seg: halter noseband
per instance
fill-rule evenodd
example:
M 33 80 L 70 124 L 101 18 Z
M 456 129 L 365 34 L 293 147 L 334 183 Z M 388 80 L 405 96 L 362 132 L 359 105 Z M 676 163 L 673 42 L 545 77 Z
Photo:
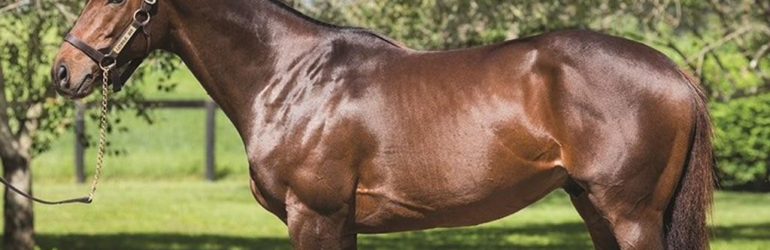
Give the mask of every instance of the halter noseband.
M 141 64 L 150 53 L 151 37 L 148 27 L 151 19 L 151 11 L 157 2 L 157 0 L 142 0 L 142 4 L 140 8 L 134 12 L 132 25 L 126 28 L 120 38 L 109 48 L 109 52 L 105 54 L 94 48 L 71 34 L 67 34 L 64 40 L 80 50 L 98 64 L 101 69 L 111 69 L 117 65 L 117 58 L 127 45 L 133 38 L 140 29 L 146 38 L 146 54 L 142 57 L 131 61 L 122 74 L 120 74 L 115 70 L 109 70 L 109 77 L 115 92 L 119 92 L 125 83 Z

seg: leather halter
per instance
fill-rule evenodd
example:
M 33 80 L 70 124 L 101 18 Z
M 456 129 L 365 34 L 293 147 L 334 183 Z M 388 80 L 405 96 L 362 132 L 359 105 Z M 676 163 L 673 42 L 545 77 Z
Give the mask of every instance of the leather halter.
M 110 69 L 118 65 L 117 58 L 127 45 L 133 38 L 140 29 L 146 38 L 146 52 L 143 57 L 130 61 L 123 73 L 118 73 L 118 70 L 109 70 L 109 78 L 115 92 L 119 92 L 125 83 L 142 63 L 150 53 L 151 37 L 149 30 L 149 25 L 151 18 L 151 12 L 158 0 L 142 0 L 142 4 L 140 8 L 134 12 L 132 24 L 124 30 L 121 36 L 109 49 L 108 53 L 102 53 L 103 50 L 98 50 L 89 45 L 71 34 L 67 34 L 64 40 L 80 50 L 98 64 L 101 69 Z

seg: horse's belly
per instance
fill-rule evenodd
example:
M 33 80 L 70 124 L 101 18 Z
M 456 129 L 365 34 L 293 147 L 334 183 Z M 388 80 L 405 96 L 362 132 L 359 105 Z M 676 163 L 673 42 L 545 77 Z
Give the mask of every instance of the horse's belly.
M 462 190 L 439 184 L 426 186 L 422 189 L 409 190 L 409 184 L 371 189 L 361 187 L 357 188 L 356 205 L 356 215 L 357 229 L 359 233 L 383 233 L 426 229 L 444 227 L 458 227 L 475 225 L 495 220 L 514 213 L 535 202 L 560 186 L 568 176 L 562 167 L 547 167 L 540 165 L 522 167 L 520 175 L 510 176 L 484 183 L 469 184 Z
M 384 109 L 380 112 L 368 112 L 366 131 L 374 131 L 371 137 L 377 139 L 377 144 L 366 159 L 358 166 L 358 177 L 356 201 L 356 221 L 360 233 L 376 233 L 474 225 L 497 219 L 513 213 L 541 198 L 563 184 L 567 177 L 566 171 L 560 165 L 560 146 L 540 123 L 528 118 L 527 109 L 524 104 L 512 99 L 490 97 L 465 108 L 449 107 L 442 109 L 415 104 L 408 107 L 424 107 L 417 110 L 402 110 L 398 113 L 389 114 L 390 109 Z

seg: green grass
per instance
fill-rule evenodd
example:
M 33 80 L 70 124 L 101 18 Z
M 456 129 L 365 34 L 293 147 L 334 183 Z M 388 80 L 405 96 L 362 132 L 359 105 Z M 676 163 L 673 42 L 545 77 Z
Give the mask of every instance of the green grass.
M 241 181 L 228 181 L 209 183 L 188 181 L 178 182 L 105 182 L 100 188 L 95 205 L 47 206 L 36 206 L 36 225 L 38 244 L 43 249 L 260 249 L 291 249 L 286 228 L 280 221 L 260 207 L 251 196 L 245 175 Z M 359 247 L 363 249 L 592 249 L 589 237 L 576 213 L 563 192 L 556 192 L 542 201 L 516 214 L 501 220 L 475 227 L 456 229 L 444 229 L 383 235 L 368 235 L 359 237 Z M 715 207 L 713 249 L 767 249 L 770 244 L 770 196 L 762 194 L 718 193 Z M 86 191 L 86 186 L 52 183 L 35 186 L 37 194 L 46 197 L 65 197 L 81 195 Z

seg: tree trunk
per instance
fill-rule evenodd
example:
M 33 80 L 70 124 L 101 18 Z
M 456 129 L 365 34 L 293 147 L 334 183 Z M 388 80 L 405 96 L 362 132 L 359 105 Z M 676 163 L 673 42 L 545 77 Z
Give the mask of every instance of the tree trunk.
M 34 236 L 34 222 L 32 202 L 28 199 L 6 189 L 5 193 L 4 208 L 4 228 L 3 249 L 8 250 L 29 250 L 33 249 L 35 245 Z M 4 176 L 11 184 L 23 191 L 31 193 L 31 183 L 30 158 L 22 155 L 16 155 L 2 158 Z
M 10 125 L 8 111 L 10 107 L 6 98 L 6 79 L 2 68 L 0 65 L 0 158 L 2 158 L 3 176 L 10 184 L 31 195 L 30 151 L 32 142 L 31 136 L 37 129 L 38 123 L 34 116 L 29 115 L 42 110 L 42 105 L 38 105 L 28 110 L 28 118 L 34 118 L 21 124 L 20 136 L 15 137 Z M 31 250 L 35 247 L 34 234 L 34 222 L 32 201 L 5 188 L 4 203 L 4 225 L 3 250 Z

